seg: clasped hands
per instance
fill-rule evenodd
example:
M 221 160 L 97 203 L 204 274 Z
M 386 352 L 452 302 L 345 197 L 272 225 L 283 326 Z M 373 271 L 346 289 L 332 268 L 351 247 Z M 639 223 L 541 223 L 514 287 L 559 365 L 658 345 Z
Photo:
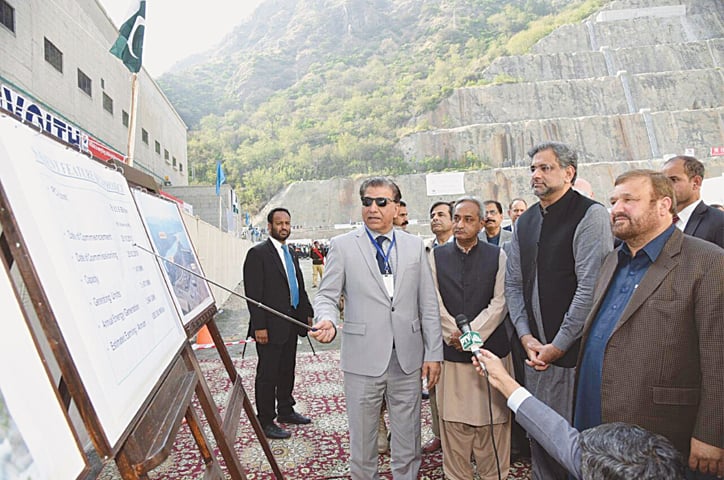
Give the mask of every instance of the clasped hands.
M 537 371 L 544 371 L 554 362 L 563 357 L 565 351 L 559 349 L 551 343 L 543 344 L 531 334 L 527 334 L 520 338 L 521 343 L 524 348 L 528 358 L 525 363 Z

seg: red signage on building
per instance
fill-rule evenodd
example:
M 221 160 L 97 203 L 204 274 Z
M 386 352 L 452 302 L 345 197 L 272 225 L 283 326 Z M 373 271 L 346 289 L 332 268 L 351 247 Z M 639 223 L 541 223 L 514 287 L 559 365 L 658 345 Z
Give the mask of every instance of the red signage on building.
M 94 157 L 102 161 L 106 161 L 113 159 L 118 161 L 122 163 L 127 163 L 127 159 L 122 155 L 114 150 L 111 149 L 102 143 L 93 138 L 93 137 L 88 136 L 88 152 Z
M 711 147 L 710 154 L 710 156 L 724 156 L 724 146 L 720 146 L 716 147 Z

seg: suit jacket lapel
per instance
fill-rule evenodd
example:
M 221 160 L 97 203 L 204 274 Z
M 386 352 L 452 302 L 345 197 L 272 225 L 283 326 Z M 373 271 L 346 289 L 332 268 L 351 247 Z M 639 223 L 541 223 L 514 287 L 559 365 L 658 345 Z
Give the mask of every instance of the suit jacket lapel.
M 649 268 L 636 289 L 633 294 L 615 327 L 612 336 L 643 304 L 656 290 L 668 274 L 677 264 L 673 257 L 680 252 L 683 234 L 676 228 L 670 239 L 667 241 L 657 259 Z
M 692 236 L 695 233 L 698 226 L 701 221 L 702 221 L 707 210 L 707 206 L 702 202 L 700 202 L 692 213 L 683 232 Z
M 394 287 L 395 293 L 393 300 L 400 297 L 398 293 L 401 289 L 402 280 L 407 269 L 406 267 L 408 263 L 405 255 L 409 253 L 411 249 L 405 247 L 407 238 L 405 238 L 406 234 L 396 235 L 396 243 L 395 247 L 397 260 L 395 267 L 397 269 L 394 273 Z

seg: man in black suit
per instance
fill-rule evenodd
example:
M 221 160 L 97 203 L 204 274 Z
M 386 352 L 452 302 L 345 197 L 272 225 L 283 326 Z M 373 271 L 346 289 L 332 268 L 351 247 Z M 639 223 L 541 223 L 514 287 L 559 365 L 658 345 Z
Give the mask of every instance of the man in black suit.
M 674 219 L 675 225 L 685 233 L 716 244 L 724 249 L 724 212 L 705 204 L 701 199 L 701 188 L 705 172 L 704 165 L 694 157 L 681 155 L 671 158 L 664 164 L 663 172 L 674 184 L 677 213 Z
M 312 420 L 294 411 L 295 400 L 292 395 L 294 380 L 297 344 L 297 336 L 307 336 L 307 330 L 292 324 L 248 302 L 250 320 L 248 336 L 255 337 L 258 359 L 255 384 L 255 396 L 258 418 L 268 438 L 281 439 L 289 438 L 292 433 L 280 427 L 274 422 L 296 424 L 309 424 Z M 268 241 L 256 245 L 248 251 L 243 267 L 245 294 L 250 298 L 289 316 L 311 325 L 313 310 L 304 287 L 304 281 L 296 255 L 285 243 L 291 232 L 291 216 L 286 208 L 275 208 L 267 215 L 269 237 Z

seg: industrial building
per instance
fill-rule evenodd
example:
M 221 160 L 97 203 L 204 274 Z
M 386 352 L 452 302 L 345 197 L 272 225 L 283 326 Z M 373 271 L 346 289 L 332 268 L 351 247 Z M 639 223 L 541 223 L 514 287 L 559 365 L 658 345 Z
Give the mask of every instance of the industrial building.
M 97 0 L 0 0 L 0 109 L 101 160 L 114 159 L 127 162 L 129 120 L 131 100 L 131 74 L 121 61 L 110 53 L 109 49 L 118 36 L 118 30 Z M 188 186 L 187 127 L 159 87 L 142 68 L 138 75 L 139 88 L 133 166 L 152 177 L 161 186 Z

